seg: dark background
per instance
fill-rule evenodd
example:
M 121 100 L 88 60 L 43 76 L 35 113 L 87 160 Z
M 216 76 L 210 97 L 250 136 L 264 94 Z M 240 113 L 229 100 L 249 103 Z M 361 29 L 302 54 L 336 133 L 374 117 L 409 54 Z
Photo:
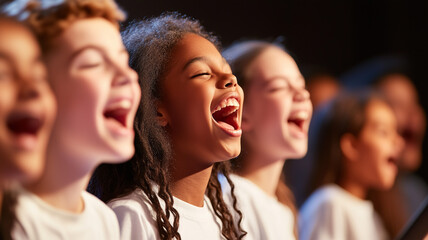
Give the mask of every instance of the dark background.
M 419 92 L 421 102 L 426 112 L 428 108 L 428 90 L 426 80 L 426 71 L 428 67 L 428 1 L 396 0 L 293 0 L 269 0 L 259 1 L 227 0 L 209 1 L 185 0 L 153 0 L 149 1 L 133 0 L 118 0 L 119 5 L 128 13 L 128 20 L 141 19 L 158 15 L 165 11 L 177 11 L 200 20 L 207 30 L 214 32 L 221 40 L 224 47 L 241 38 L 252 38 L 273 39 L 279 36 L 284 36 L 284 43 L 293 55 L 300 66 L 317 65 L 322 67 L 339 77 L 351 68 L 364 61 L 376 56 L 388 54 L 398 54 L 407 58 L 410 64 L 410 72 Z M 428 160 L 425 160 L 419 173 L 428 183 Z M 424 155 L 428 156 L 428 144 L 425 140 Z

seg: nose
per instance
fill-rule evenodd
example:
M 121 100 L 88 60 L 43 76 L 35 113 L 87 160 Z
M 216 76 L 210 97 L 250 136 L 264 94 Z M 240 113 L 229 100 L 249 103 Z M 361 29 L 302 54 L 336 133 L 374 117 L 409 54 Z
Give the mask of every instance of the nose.
M 117 75 L 116 76 L 112 83 L 113 88 L 114 87 L 118 87 L 126 85 L 131 83 L 135 81 L 137 81 L 138 77 L 137 73 L 132 69 L 128 66 L 123 66 L 125 67 L 118 67 Z
M 37 80 L 36 80 L 31 77 L 27 77 L 19 76 L 19 86 L 18 98 L 24 100 L 34 99 L 39 97 L 40 95 L 40 93 L 38 87 Z
M 227 88 L 236 87 L 237 85 L 237 79 L 235 75 L 231 74 L 225 74 L 223 78 L 218 82 L 218 87 L 221 88 L 225 89 Z
M 309 99 L 310 98 L 310 94 L 306 89 L 302 88 L 303 89 L 294 89 L 294 93 L 293 100 L 296 101 L 305 101 Z

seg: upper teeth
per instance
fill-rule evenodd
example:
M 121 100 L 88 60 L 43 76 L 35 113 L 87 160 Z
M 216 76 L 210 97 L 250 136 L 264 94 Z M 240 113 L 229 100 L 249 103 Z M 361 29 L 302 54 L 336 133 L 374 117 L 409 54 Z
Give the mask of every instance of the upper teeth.
M 214 109 L 213 113 L 218 111 L 221 110 L 221 109 L 229 106 L 233 106 L 238 107 L 240 106 L 238 100 L 235 98 L 229 98 L 224 100 Z
M 295 119 L 306 120 L 310 117 L 309 116 L 308 112 L 304 111 L 300 111 L 296 113 L 295 113 L 293 117 Z
M 111 104 L 110 105 L 108 108 L 111 109 L 116 109 L 120 108 L 125 109 L 129 109 L 132 107 L 132 103 L 131 100 L 127 99 L 123 99 L 123 100 L 118 101 Z

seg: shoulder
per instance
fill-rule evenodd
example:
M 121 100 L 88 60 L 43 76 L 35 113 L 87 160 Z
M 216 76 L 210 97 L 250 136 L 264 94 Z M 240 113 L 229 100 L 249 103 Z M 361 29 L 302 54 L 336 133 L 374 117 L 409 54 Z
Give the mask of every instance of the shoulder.
M 154 210 L 153 210 L 149 201 L 145 194 L 140 190 L 136 190 L 128 195 L 118 198 L 114 199 L 107 204 L 114 212 L 119 222 L 121 235 L 121 239 L 158 239 L 158 234 L 156 220 L 156 214 Z
M 138 189 L 133 192 L 125 196 L 118 198 L 114 199 L 108 203 L 108 205 L 116 214 L 117 215 L 120 213 L 133 213 L 144 216 L 149 215 L 153 212 L 150 202 L 146 195 L 140 190 L 139 191 Z
M 257 196 L 264 195 L 264 192 L 257 186 L 249 180 L 243 177 L 236 175 L 233 174 L 229 176 L 235 186 L 235 194 L 245 196 L 245 199 L 249 199 L 246 197 L 251 196 Z
M 116 216 L 112 210 L 103 202 L 99 199 L 93 195 L 85 191 L 82 192 L 82 197 L 84 201 L 85 205 L 85 209 L 82 215 L 81 224 L 86 223 L 94 221 L 93 225 L 92 225 L 94 229 L 99 229 L 104 234 L 102 238 L 107 239 L 116 239 L 119 235 L 119 225 Z
M 345 194 L 346 195 L 340 187 L 336 185 L 331 184 L 322 187 L 317 190 L 312 194 L 310 196 L 307 200 L 303 205 L 302 208 L 309 205 L 312 206 L 321 206 L 325 207 L 326 206 L 339 204 L 346 198 Z
M 348 213 L 344 194 L 340 188 L 340 187 L 333 185 L 329 185 L 322 187 L 313 193 L 309 198 L 302 206 L 299 212 L 299 235 L 301 240 L 317 238 L 318 239 L 347 239 L 346 231 L 347 217 Z
M 85 191 L 83 192 L 82 193 L 82 197 L 84 201 L 85 205 L 85 210 L 88 210 L 101 217 L 104 219 L 115 219 L 115 216 L 112 210 L 103 202 L 99 199 L 93 195 Z
M 327 216 L 331 216 L 327 218 L 330 218 L 335 211 L 335 215 L 339 214 L 345 210 L 347 205 L 346 195 L 340 187 L 335 185 L 328 185 L 323 187 L 322 187 L 316 191 L 305 201 L 300 210 L 300 220 L 304 222 L 305 221 L 309 221 L 317 218 L 321 218 L 326 219 Z

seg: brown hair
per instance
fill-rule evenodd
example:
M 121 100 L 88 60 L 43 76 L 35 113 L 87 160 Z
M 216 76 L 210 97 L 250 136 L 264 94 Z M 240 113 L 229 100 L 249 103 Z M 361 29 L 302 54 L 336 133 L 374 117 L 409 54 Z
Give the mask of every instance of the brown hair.
M 45 54 L 52 46 L 52 41 L 57 37 L 69 26 L 77 20 L 81 19 L 96 18 L 103 18 L 115 25 L 119 28 L 118 22 L 125 20 L 126 14 L 120 9 L 113 0 L 64 0 L 64 1 L 56 5 L 45 7 L 38 1 L 31 1 L 24 6 L 15 6 L 13 7 L 21 9 L 18 13 L 19 17 L 24 19 L 33 29 L 41 45 L 42 50 Z

